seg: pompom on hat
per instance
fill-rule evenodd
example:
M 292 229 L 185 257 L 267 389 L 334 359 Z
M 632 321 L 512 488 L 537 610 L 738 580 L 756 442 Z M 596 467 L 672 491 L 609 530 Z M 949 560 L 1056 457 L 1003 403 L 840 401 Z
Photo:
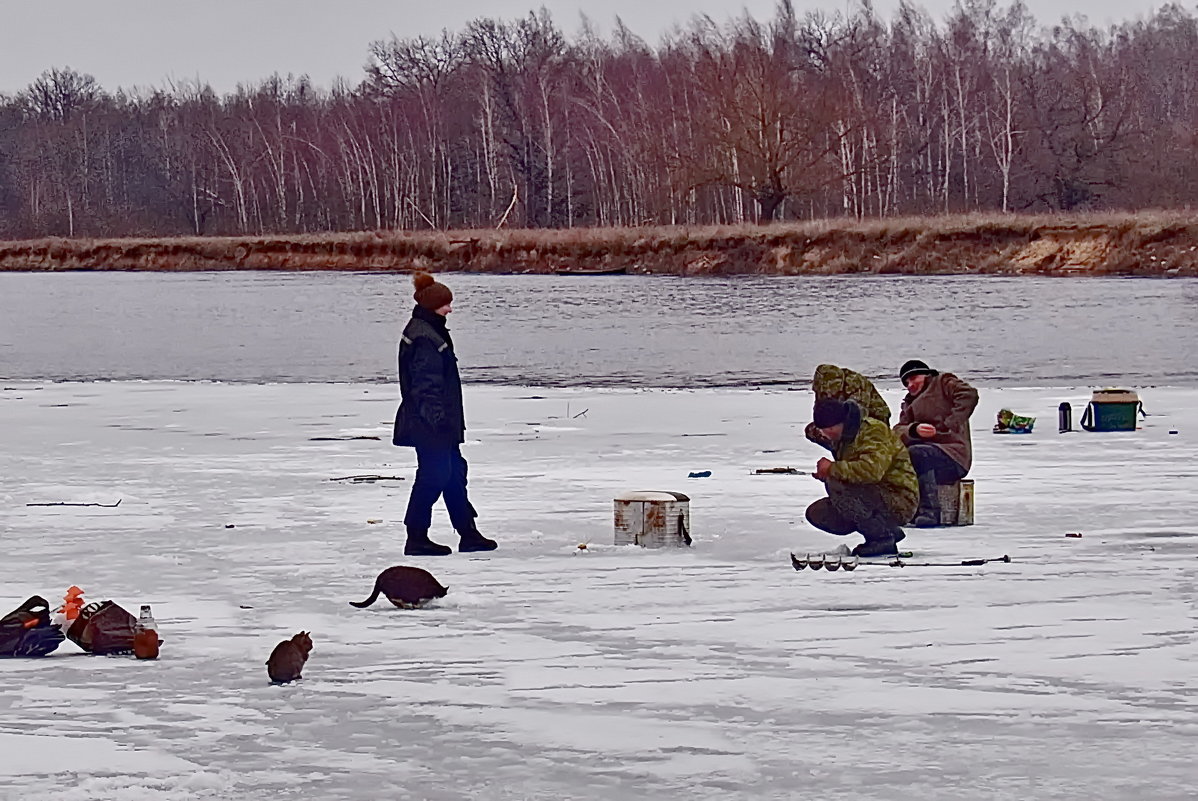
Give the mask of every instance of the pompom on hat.
M 430 273 L 418 272 L 413 275 L 413 283 L 415 287 L 414 299 L 419 306 L 434 312 L 444 306 L 451 303 L 453 299 L 453 294 L 447 286 L 436 281 Z
M 847 417 L 848 409 L 846 403 L 832 398 L 823 398 L 815 401 L 813 412 L 813 422 L 816 428 L 823 429 L 831 428 L 839 424 L 844 423 Z

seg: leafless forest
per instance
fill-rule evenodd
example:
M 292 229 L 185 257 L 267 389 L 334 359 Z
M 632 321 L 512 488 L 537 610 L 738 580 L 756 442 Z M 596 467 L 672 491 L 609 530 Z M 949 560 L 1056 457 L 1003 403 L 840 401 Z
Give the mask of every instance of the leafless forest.
M 885 19 L 864 8 L 850 15 L 796 14 L 785 0 L 770 20 L 693 21 L 652 45 L 625 31 L 568 35 L 544 12 L 513 21 L 482 19 L 436 38 L 378 40 L 363 55 L 365 70 L 358 84 L 316 88 L 303 78 L 277 77 L 223 96 L 200 84 L 153 91 L 109 89 L 66 67 L 49 69 L 27 89 L 0 100 L 0 238 L 312 234 L 339 231 L 721 225 L 837 217 L 854 219 L 969 212 L 1063 212 L 1190 207 L 1198 200 L 1198 16 L 1173 4 L 1148 17 L 1101 29 L 1078 19 L 1044 28 L 1021 3 L 965 0 L 943 20 L 910 5 Z

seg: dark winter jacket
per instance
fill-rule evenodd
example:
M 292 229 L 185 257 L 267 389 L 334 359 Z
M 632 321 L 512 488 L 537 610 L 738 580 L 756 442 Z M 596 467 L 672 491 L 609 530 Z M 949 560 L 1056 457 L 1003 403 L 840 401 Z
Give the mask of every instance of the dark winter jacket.
M 835 460 L 828 472 L 829 477 L 848 484 L 866 485 L 873 484 L 879 487 L 888 507 L 902 524 L 908 522 L 916 511 L 919 500 L 918 481 L 907 449 L 895 434 L 885 423 L 863 415 L 859 406 L 850 400 L 848 414 L 841 438 L 832 448 Z
M 844 401 L 851 400 L 856 402 L 866 416 L 871 417 L 889 425 L 891 413 L 887 404 L 871 381 L 860 373 L 830 364 L 820 364 L 815 370 L 812 386 L 816 402 L 826 397 Z M 804 430 L 807 439 L 826 448 L 831 449 L 831 443 L 825 440 L 813 423 L 809 423 Z
M 978 393 L 974 388 L 951 373 L 936 373 L 929 376 L 919 394 L 914 396 L 909 394 L 904 398 L 898 421 L 894 428 L 906 445 L 926 443 L 938 446 L 967 472 L 972 466 L 972 449 L 969 419 L 978 402 Z M 919 437 L 914 430 L 919 423 L 932 424 L 936 429 L 935 436 L 927 439 Z
M 461 382 L 452 343 L 444 317 L 417 305 L 401 337 L 398 356 L 401 403 L 395 419 L 393 444 L 397 446 L 449 446 L 464 442 L 465 424 Z

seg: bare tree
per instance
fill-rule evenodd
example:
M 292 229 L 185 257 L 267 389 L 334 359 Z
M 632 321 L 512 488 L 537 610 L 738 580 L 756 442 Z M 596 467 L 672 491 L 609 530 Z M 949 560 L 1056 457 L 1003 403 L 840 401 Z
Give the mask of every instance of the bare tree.
M 799 26 L 788 0 L 783 0 L 776 20 L 768 28 L 744 16 L 724 35 L 709 20 L 693 28 L 689 41 L 694 61 L 692 76 L 696 90 L 706 100 L 701 131 L 705 147 L 696 163 L 683 165 L 693 173 L 695 184 L 725 184 L 745 191 L 757 205 L 759 221 L 773 221 L 785 200 L 830 185 L 844 176 L 844 165 L 836 158 L 842 143 L 855 131 L 855 122 L 843 116 L 844 89 L 831 67 L 836 32 L 815 16 Z
M 607 38 L 590 29 L 568 39 L 544 11 L 511 21 L 478 19 L 456 33 L 374 42 L 361 82 L 318 89 L 302 78 L 274 77 L 223 95 L 187 82 L 159 91 L 103 91 L 91 77 L 66 68 L 49 69 L 23 91 L 0 99 L 0 237 L 279 233 L 362 229 L 588 225 L 699 224 L 841 215 L 884 216 L 958 210 L 1062 209 L 1193 205 L 1198 203 L 1198 15 L 1174 4 L 1147 17 L 1100 29 L 1079 18 L 1039 30 L 1020 0 L 964 0 L 942 21 L 907 0 L 885 21 L 863 0 L 843 15 L 797 14 L 785 0 L 769 20 L 699 21 L 651 46 L 618 23 Z

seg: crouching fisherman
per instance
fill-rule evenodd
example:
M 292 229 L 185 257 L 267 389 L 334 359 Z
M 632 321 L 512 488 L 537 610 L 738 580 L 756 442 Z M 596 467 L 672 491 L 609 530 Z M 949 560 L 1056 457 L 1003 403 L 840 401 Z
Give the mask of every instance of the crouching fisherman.
M 901 527 L 915 514 L 919 498 L 918 483 L 907 449 L 887 424 L 864 415 L 856 402 L 825 398 L 815 402 L 813 422 L 822 438 L 831 443 L 834 460 L 820 458 L 814 476 L 825 483 L 828 496 L 813 503 L 806 509 L 806 518 L 815 527 L 838 536 L 860 532 L 866 540 L 851 552 L 862 557 L 897 554 L 896 543 L 906 537 Z

